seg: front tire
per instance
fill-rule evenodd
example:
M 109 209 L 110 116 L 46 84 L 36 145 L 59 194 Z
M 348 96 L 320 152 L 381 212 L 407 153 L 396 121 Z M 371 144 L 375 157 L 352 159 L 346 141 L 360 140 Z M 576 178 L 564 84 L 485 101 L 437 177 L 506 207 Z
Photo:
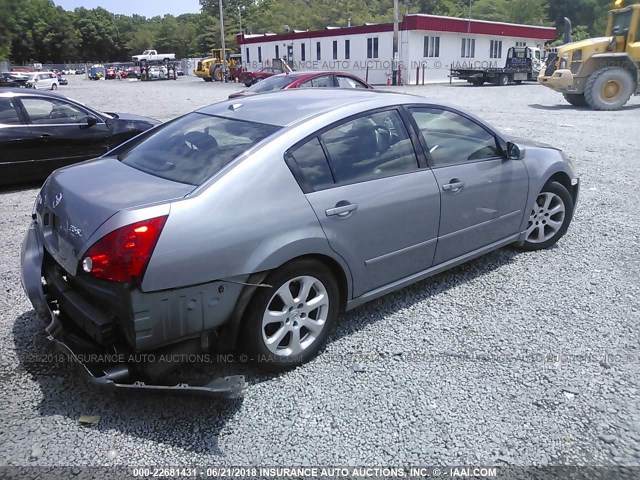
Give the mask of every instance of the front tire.
M 313 358 L 324 345 L 336 322 L 339 306 L 339 290 L 334 276 L 329 268 L 318 262 L 311 260 L 299 260 L 287 264 L 270 274 L 265 281 L 269 288 L 259 288 L 248 306 L 243 322 L 244 347 L 251 358 L 261 369 L 272 371 L 281 371 L 298 366 Z
M 634 91 L 635 87 L 635 83 L 630 73 L 623 69 L 618 67 L 609 67 L 594 72 L 587 81 L 585 92 L 585 97 L 586 101 L 591 108 L 595 110 L 617 110 L 627 103 Z
M 506 74 L 504 74 L 499 77 L 499 79 L 498 84 L 501 86 L 507 86 L 509 83 L 509 76 Z
M 525 235 L 525 240 L 521 248 L 528 251 L 545 249 L 555 244 L 566 232 L 572 219 L 574 208 L 573 198 L 564 186 L 557 182 L 550 182 L 542 188 L 531 210 L 528 226 Z
M 584 94 L 563 94 L 563 96 L 568 103 L 574 106 L 583 107 L 589 106 L 588 105 Z
M 57 85 L 55 83 L 51 85 L 51 90 L 53 91 L 57 89 Z

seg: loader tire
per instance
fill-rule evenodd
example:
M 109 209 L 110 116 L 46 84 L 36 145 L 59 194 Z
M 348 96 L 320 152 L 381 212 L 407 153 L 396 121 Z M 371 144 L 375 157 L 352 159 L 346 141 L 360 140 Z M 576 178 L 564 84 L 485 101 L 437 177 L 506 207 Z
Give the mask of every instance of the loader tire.
M 635 83 L 630 73 L 626 70 L 619 67 L 608 67 L 596 71 L 590 77 L 587 82 L 585 92 L 585 98 L 586 102 L 592 109 L 608 111 L 617 110 L 626 104 L 632 95 L 635 88 Z

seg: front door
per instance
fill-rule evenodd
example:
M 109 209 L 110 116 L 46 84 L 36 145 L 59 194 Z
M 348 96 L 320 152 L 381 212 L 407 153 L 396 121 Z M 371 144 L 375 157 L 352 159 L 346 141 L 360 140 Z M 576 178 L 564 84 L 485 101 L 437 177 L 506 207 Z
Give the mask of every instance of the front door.
M 398 110 L 392 109 L 363 115 L 343 122 L 315 136 L 291 152 L 306 187 L 306 196 L 317 216 L 332 249 L 346 261 L 352 274 L 354 297 L 431 267 L 437 239 L 440 199 L 439 189 L 431 170 L 419 167 L 413 143 Z
M 21 102 L 31 129 L 39 141 L 28 152 L 31 160 L 38 161 L 47 161 L 52 169 L 75 161 L 79 161 L 100 156 L 108 151 L 111 133 L 107 125 L 100 118 L 95 126 L 87 127 L 86 117 L 93 115 L 77 106 L 63 100 L 43 97 L 22 97 Z
M 412 108 L 411 112 L 423 136 L 433 164 L 433 171 L 441 192 L 441 214 L 439 235 L 434 264 L 439 264 L 499 241 L 519 232 L 519 228 L 523 220 L 528 192 L 528 174 L 523 162 L 518 160 L 508 160 L 502 153 L 493 133 L 469 118 L 452 111 L 435 108 Z

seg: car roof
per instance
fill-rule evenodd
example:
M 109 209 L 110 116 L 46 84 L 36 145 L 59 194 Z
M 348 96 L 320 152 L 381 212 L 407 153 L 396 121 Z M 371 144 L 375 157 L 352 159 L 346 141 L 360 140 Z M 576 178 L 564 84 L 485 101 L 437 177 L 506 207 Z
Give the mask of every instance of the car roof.
M 69 100 L 68 98 L 63 95 L 54 92 L 31 89 L 29 89 L 10 87 L 12 88 L 3 88 L 0 92 L 0 96 L 5 97 L 28 96 L 39 96 L 59 98 Z
M 295 89 L 261 93 L 256 95 L 247 96 L 231 99 L 196 110 L 201 113 L 242 120 L 281 126 L 287 126 L 298 122 L 303 119 L 350 106 L 357 103 L 368 102 L 367 108 L 381 107 L 398 104 L 417 103 L 425 103 L 425 97 L 377 90 L 328 88 L 312 88 L 308 89 Z

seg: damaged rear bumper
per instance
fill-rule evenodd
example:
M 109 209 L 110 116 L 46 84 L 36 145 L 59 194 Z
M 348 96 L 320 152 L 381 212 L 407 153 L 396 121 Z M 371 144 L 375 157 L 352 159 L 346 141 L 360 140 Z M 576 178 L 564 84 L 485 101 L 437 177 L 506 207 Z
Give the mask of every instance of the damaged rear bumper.
M 42 283 L 42 271 L 44 252 L 41 239 L 38 234 L 36 222 L 33 221 L 22 244 L 21 257 L 21 281 L 24 289 L 39 316 L 43 318 L 48 324 L 45 329 L 49 339 L 59 351 L 78 364 L 80 369 L 89 382 L 100 387 L 116 390 L 134 390 L 164 392 L 180 392 L 192 394 L 211 395 L 219 397 L 232 398 L 240 397 L 246 388 L 246 383 L 243 376 L 228 376 L 215 378 L 204 385 L 191 385 L 184 383 L 173 385 L 152 384 L 141 381 L 130 381 L 132 368 L 126 362 L 116 363 L 106 363 L 99 365 L 88 365 L 82 358 L 83 354 L 74 347 L 74 335 L 67 332 L 59 316 L 59 312 L 52 310 L 46 299 Z

